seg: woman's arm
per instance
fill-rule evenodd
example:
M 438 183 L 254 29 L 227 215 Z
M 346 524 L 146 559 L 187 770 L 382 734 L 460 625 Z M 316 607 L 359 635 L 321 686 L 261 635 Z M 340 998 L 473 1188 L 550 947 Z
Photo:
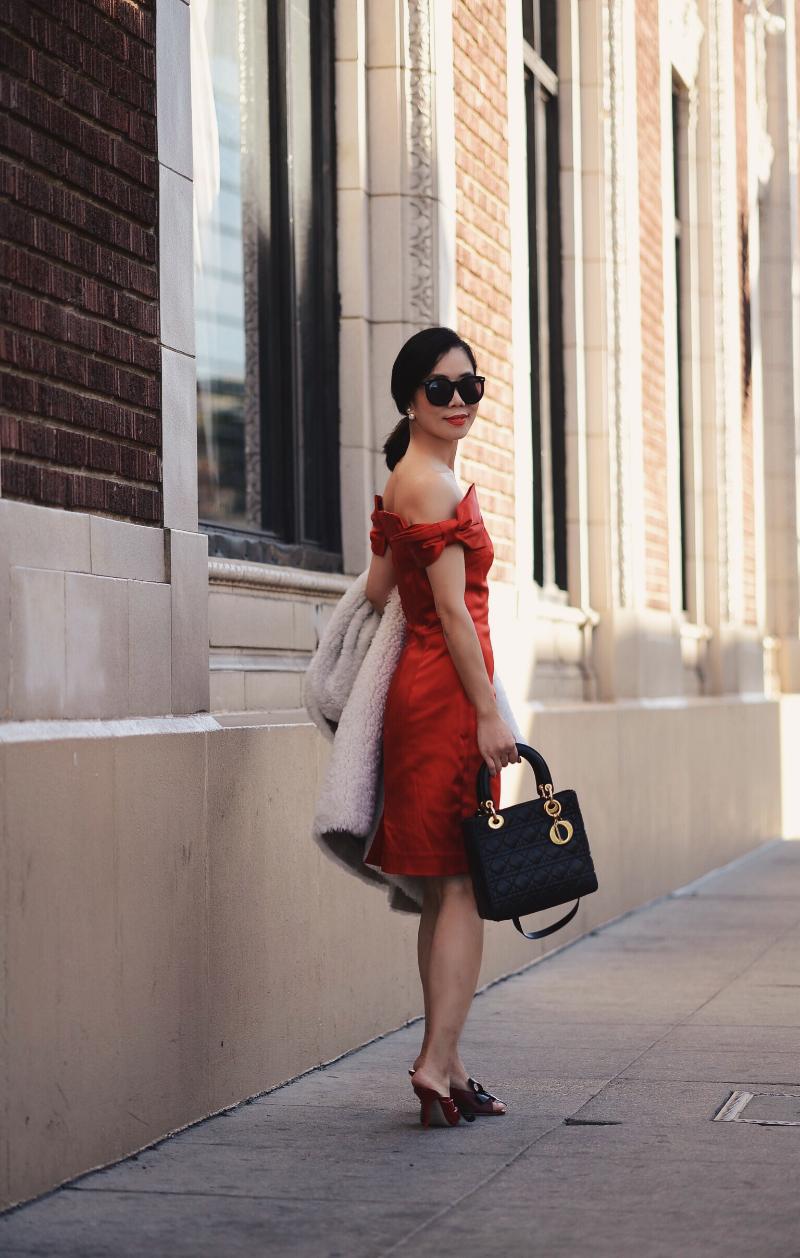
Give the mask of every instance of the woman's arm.
M 491 774 L 520 759 L 513 732 L 500 715 L 497 705 L 495 689 L 489 678 L 476 627 L 465 601 L 466 575 L 464 549 L 457 541 L 444 547 L 439 557 L 426 567 L 436 608 L 451 657 L 468 697 L 476 709 L 478 720 L 478 742 Z M 455 510 L 452 488 L 440 481 L 417 486 L 414 497 L 404 498 L 403 513 L 409 523 L 429 523 L 452 517 Z
M 396 576 L 390 548 L 387 546 L 385 554 L 381 556 L 373 552 L 365 588 L 365 594 L 368 600 L 379 613 L 382 615 L 390 592 L 396 583 Z
M 464 551 L 460 544 L 454 543 L 445 547 L 440 555 L 427 569 L 444 635 L 451 657 L 468 696 L 477 711 L 477 744 L 492 776 L 510 763 L 519 762 L 520 756 L 513 731 L 501 716 L 497 706 L 495 688 L 489 679 L 476 627 L 464 600 L 466 581 Z

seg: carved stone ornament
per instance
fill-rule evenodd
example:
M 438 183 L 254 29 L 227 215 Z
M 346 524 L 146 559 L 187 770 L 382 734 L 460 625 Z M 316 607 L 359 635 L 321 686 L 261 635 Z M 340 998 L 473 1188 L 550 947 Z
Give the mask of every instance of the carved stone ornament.
M 767 58 L 766 36 L 784 33 L 786 25 L 784 17 L 771 13 L 768 0 L 742 0 L 746 13 L 754 34 L 755 68 L 755 90 L 757 110 L 757 132 L 753 138 L 757 160 L 758 179 L 763 188 L 769 181 L 774 154 L 774 149 L 768 127 Z
M 690 89 L 694 86 L 698 74 L 700 49 L 705 29 L 699 14 L 697 0 L 670 0 L 668 7 L 669 21 L 668 32 L 670 56 L 672 64 L 685 86 Z
M 435 236 L 437 226 L 435 208 L 434 145 L 431 26 L 430 0 L 408 0 L 408 60 L 407 97 L 409 176 L 408 184 L 409 196 L 407 211 L 407 243 L 410 266 L 408 297 L 411 319 L 425 323 L 434 323 L 435 299 L 434 270 L 436 253 Z

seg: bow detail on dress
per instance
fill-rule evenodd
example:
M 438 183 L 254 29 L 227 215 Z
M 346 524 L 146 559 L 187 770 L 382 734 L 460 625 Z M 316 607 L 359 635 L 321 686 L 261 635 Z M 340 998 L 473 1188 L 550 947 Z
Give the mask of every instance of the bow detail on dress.
M 482 517 L 474 497 L 476 487 L 472 484 L 456 508 L 455 516 L 440 521 L 409 524 L 397 513 L 383 510 L 381 495 L 375 495 L 375 508 L 371 515 L 370 543 L 372 552 L 381 556 L 386 553 L 387 546 L 403 549 L 417 567 L 426 567 L 437 559 L 445 546 L 453 542 L 462 542 L 466 548 L 476 550 L 485 548 L 489 541 Z
M 474 520 L 468 517 L 443 521 L 433 524 L 424 524 L 412 526 L 404 531 L 404 540 L 410 544 L 416 562 L 422 567 L 426 567 L 438 558 L 445 546 L 453 542 L 460 542 L 470 549 L 480 549 L 487 543 L 482 519 Z

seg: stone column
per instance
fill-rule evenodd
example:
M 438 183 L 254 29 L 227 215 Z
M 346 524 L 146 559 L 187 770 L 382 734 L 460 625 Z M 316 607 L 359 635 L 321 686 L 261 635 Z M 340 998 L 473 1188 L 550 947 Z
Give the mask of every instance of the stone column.
M 208 544 L 198 525 L 196 385 L 194 316 L 193 181 L 190 7 L 182 0 L 159 0 L 157 7 L 157 97 L 158 103 L 160 330 L 162 370 L 163 467 L 165 548 L 171 594 L 172 713 L 192 713 L 209 709 Z
M 397 417 L 389 389 L 391 366 L 401 344 L 420 327 L 455 321 L 455 185 L 453 133 L 451 2 L 443 0 L 343 0 L 337 7 L 337 140 L 339 267 L 342 301 L 341 317 L 342 521 L 346 572 L 359 573 L 369 560 L 366 521 L 371 510 L 373 492 L 382 488 L 388 474 L 381 446 Z
M 706 623 L 705 572 L 703 561 L 704 519 L 702 437 L 702 358 L 700 308 L 700 246 L 698 132 L 700 51 L 706 34 L 695 0 L 686 0 L 681 4 L 662 6 L 662 21 L 666 21 L 667 74 L 663 76 L 662 99 L 666 118 L 671 112 L 672 75 L 680 81 L 677 151 L 679 205 L 675 205 L 673 196 L 672 143 L 664 143 L 664 283 L 667 308 L 682 320 L 682 333 L 679 362 L 675 317 L 665 319 L 667 396 L 675 412 L 669 420 L 671 609 L 680 627 L 685 691 L 701 693 L 706 689 L 709 629 Z M 681 222 L 681 311 L 677 306 L 672 217 L 677 214 Z M 682 608 L 680 594 L 681 540 L 686 552 L 686 611 Z M 684 539 L 681 535 L 679 479 L 683 457 Z M 679 444 L 679 404 L 682 408 L 682 450 Z
M 634 0 L 588 1 L 581 6 L 581 51 L 583 174 L 584 287 L 586 303 L 586 392 L 592 403 L 588 410 L 589 573 L 591 604 L 601 617 L 593 636 L 599 698 L 634 698 L 681 691 L 680 640 L 669 617 L 645 608 L 643 519 L 644 515 L 640 239 L 636 56 L 636 11 Z
M 761 28 L 753 34 L 759 42 L 758 55 L 764 57 L 764 112 L 769 131 L 762 135 L 762 146 L 775 149 L 770 176 L 761 196 L 760 250 L 761 353 L 763 366 L 765 546 L 766 580 L 766 632 L 774 639 L 777 652 L 777 679 L 783 691 L 800 692 L 800 577 L 797 540 L 800 535 L 800 500 L 798 494 L 797 469 L 800 452 L 800 295 L 793 280 L 800 268 L 800 241 L 798 237 L 798 93 L 796 55 L 796 12 L 794 4 L 784 0 L 771 8 L 771 20 L 758 10 L 752 15 Z
M 709 643 L 709 690 L 712 694 L 738 688 L 734 676 L 738 634 L 740 547 L 736 541 L 741 524 L 740 426 L 741 406 L 739 343 L 739 285 L 736 212 L 736 160 L 731 7 L 720 0 L 699 0 L 698 8 L 706 33 L 701 50 L 698 75 L 699 111 L 697 141 L 700 250 L 700 325 L 702 349 L 701 395 L 704 541 L 702 561 L 705 573 L 705 620 L 714 635 Z

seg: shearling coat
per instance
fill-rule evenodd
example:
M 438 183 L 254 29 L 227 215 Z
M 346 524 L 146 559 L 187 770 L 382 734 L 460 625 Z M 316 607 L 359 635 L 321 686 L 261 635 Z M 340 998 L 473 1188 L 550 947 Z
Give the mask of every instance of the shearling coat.
M 406 639 L 406 622 L 397 586 L 390 591 L 383 614 L 376 611 L 365 595 L 367 568 L 353 582 L 335 606 L 304 677 L 303 703 L 317 726 L 333 745 L 313 821 L 313 839 L 330 858 L 366 882 L 388 885 L 390 907 L 399 911 L 420 912 L 424 879 L 385 873 L 364 864 L 363 858 L 372 841 L 383 809 L 382 738 L 384 710 L 388 689 Z M 519 742 L 523 740 L 496 668 L 493 679 L 498 709 Z

